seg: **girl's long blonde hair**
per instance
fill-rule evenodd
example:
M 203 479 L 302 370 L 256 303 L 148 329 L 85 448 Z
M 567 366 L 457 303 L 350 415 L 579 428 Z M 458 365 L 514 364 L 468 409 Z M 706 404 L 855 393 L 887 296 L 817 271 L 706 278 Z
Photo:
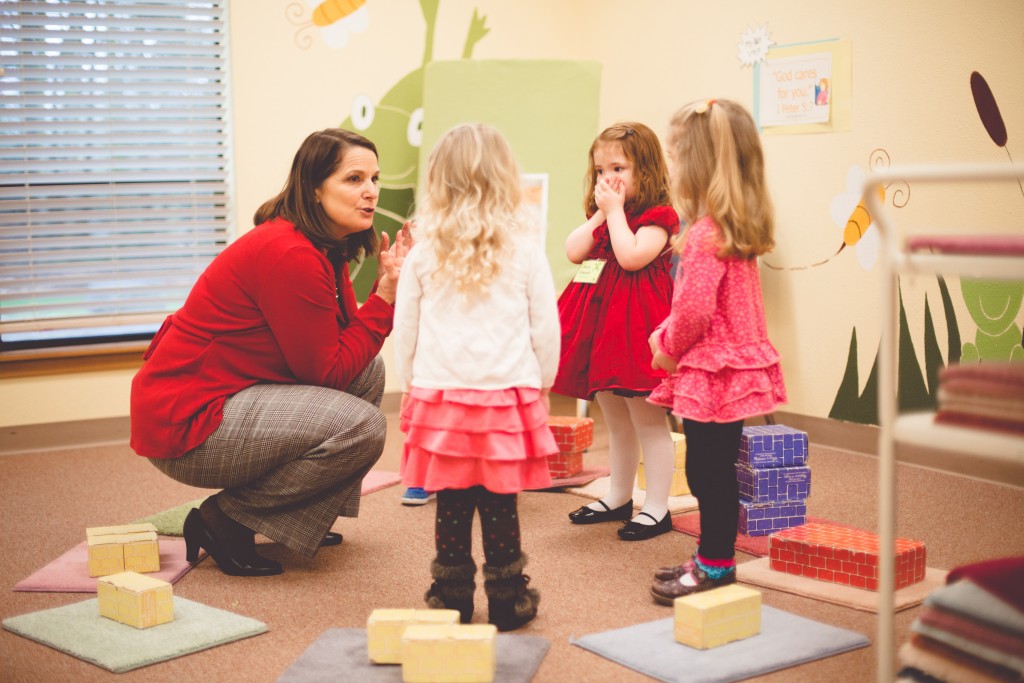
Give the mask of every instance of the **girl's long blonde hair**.
M 464 124 L 451 129 L 440 139 L 429 156 L 426 179 L 416 213 L 417 238 L 434 251 L 439 267 L 432 277 L 453 278 L 460 293 L 467 294 L 485 293 L 500 271 L 502 255 L 509 243 L 509 234 L 525 228 L 520 214 L 522 195 L 519 167 L 509 144 L 497 129 L 484 124 Z
M 765 181 L 764 157 L 756 124 L 746 108 L 732 100 L 702 100 L 686 104 L 672 117 L 668 142 L 669 154 L 673 168 L 673 190 L 685 221 L 693 223 L 703 210 L 722 228 L 722 241 L 718 256 L 722 258 L 733 256 L 753 258 L 769 251 L 774 247 L 774 209 Z M 679 236 L 672 245 L 680 253 L 685 243 L 685 234 Z

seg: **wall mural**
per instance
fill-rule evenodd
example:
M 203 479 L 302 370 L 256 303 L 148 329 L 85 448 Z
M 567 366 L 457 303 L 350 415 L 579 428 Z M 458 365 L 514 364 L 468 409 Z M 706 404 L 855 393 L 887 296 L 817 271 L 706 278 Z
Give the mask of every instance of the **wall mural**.
M 302 3 L 296 2 L 289 4 L 286 9 L 286 13 L 292 24 L 300 27 L 295 36 L 295 43 L 304 50 L 312 46 L 314 38 L 310 34 L 313 28 L 318 28 L 321 36 L 326 44 L 333 48 L 341 48 L 347 43 L 349 32 L 364 32 L 369 27 L 369 14 L 364 5 L 367 0 L 325 0 L 321 2 L 311 2 L 312 14 L 307 22 L 304 17 L 305 9 Z
M 978 362 L 982 360 L 1024 362 L 1024 349 L 1021 328 L 1017 326 L 1016 321 L 1024 300 L 1024 282 L 1009 282 L 961 279 L 961 290 L 968 311 L 977 327 L 974 341 L 963 344 L 961 362 Z M 1007 145 L 1008 136 L 1006 127 L 992 91 L 984 77 L 978 72 L 972 72 L 970 82 L 973 98 L 982 123 L 993 142 L 1005 150 L 1012 166 L 1013 160 Z M 1024 186 L 1018 178 L 1019 191 L 1024 195 Z
M 946 364 L 992 361 L 1024 362 L 1021 328 L 1015 323 L 1024 302 L 1024 282 L 1013 282 L 961 279 L 960 288 L 966 308 L 977 328 L 974 340 L 963 343 L 949 290 L 944 279 L 939 275 L 938 282 L 947 332 L 948 358 L 943 362 L 926 294 L 924 316 L 924 370 L 919 365 L 900 290 L 897 404 L 900 411 L 935 409 L 937 404 L 938 372 Z M 846 369 L 828 417 L 866 424 L 878 424 L 877 383 L 878 363 L 877 352 L 863 392 L 859 391 L 856 328 L 852 332 Z M 1013 164 L 1007 145 L 1008 135 L 993 94 L 986 81 L 977 71 L 970 78 L 972 94 L 983 125 L 994 143 L 1005 150 Z M 865 210 L 862 220 L 871 221 Z M 1018 183 L 1023 195 L 1024 187 Z
M 392 238 L 412 213 L 419 168 L 419 149 L 422 143 L 424 67 L 433 60 L 434 33 L 440 0 L 419 0 L 425 24 L 425 45 L 422 61 L 418 68 L 406 75 L 375 103 L 369 95 L 359 94 L 354 97 L 350 114 L 340 123 L 340 127 L 356 131 L 374 141 L 378 148 L 381 170 L 380 196 L 374 226 Z M 312 19 L 301 24 L 301 4 L 296 14 L 295 3 L 289 6 L 289 19 L 293 24 L 301 26 L 300 31 L 309 41 L 296 41 L 300 47 L 307 47 L 313 42 L 306 32 L 313 27 L 320 27 L 320 34 L 328 44 L 339 47 L 343 46 L 350 31 L 364 30 L 369 21 L 365 0 L 326 0 L 314 9 Z M 352 267 L 352 278 L 357 297 L 362 301 L 369 293 L 376 276 L 376 259 L 371 257 Z M 485 18 L 474 9 L 461 55 L 461 59 L 470 59 L 476 44 L 489 32 Z

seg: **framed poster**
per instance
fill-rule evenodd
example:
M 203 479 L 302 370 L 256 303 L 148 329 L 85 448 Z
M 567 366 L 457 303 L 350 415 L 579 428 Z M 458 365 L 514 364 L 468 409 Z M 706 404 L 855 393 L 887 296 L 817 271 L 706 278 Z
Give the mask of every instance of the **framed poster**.
M 851 44 L 847 39 L 826 41 L 774 47 L 768 50 L 765 61 L 754 65 L 754 101 L 755 119 L 764 134 L 801 134 L 851 130 L 852 67 Z

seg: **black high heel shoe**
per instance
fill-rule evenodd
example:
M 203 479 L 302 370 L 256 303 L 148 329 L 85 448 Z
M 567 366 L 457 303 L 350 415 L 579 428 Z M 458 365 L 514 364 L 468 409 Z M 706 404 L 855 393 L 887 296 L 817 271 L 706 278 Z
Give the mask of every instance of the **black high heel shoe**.
M 328 531 L 325 535 L 319 546 L 322 547 L 327 547 L 339 545 L 343 542 L 343 538 L 342 534 Z
M 253 550 L 240 548 L 238 543 L 223 542 L 215 536 L 203 519 L 198 509 L 193 509 L 188 513 L 183 526 L 183 534 L 186 546 L 186 560 L 193 564 L 197 562 L 200 548 L 205 549 L 213 558 L 220 569 L 226 574 L 234 576 L 268 576 L 281 574 L 283 570 L 282 565 L 275 561 L 261 556 Z

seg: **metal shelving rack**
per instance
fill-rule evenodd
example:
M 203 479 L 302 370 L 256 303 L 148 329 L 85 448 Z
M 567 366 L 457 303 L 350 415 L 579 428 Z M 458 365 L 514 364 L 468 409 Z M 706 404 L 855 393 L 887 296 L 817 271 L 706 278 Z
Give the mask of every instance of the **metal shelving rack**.
M 877 681 L 890 683 L 894 680 L 894 602 L 896 517 L 895 456 L 897 444 L 911 444 L 944 451 L 982 453 L 988 458 L 1006 462 L 1024 463 L 1024 438 L 976 429 L 935 424 L 932 413 L 899 414 L 896 403 L 898 276 L 941 275 L 989 279 L 1024 280 L 1024 252 L 992 255 L 911 252 L 903 247 L 897 231 L 880 201 L 877 188 L 894 181 L 955 184 L 1022 180 L 1024 170 L 1004 165 L 957 165 L 892 167 L 869 175 L 864 186 L 864 197 L 868 210 L 880 232 L 882 252 L 880 256 L 883 272 L 881 347 L 879 357 L 879 538 L 880 542 Z

